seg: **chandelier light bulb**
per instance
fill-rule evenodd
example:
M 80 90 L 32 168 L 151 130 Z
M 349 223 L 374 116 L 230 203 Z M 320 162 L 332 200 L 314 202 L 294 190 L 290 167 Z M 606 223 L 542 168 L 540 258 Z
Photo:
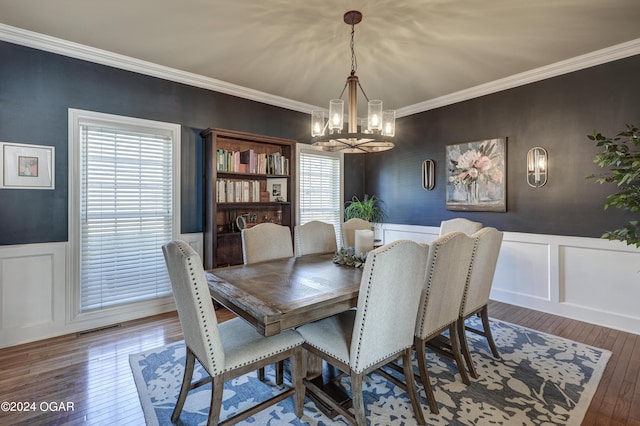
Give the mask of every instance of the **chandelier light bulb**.
M 383 135 L 391 137 L 395 136 L 395 118 L 396 110 L 384 110 L 382 114 L 383 128 Z
M 329 113 L 330 121 L 329 127 L 330 131 L 338 131 L 342 130 L 343 126 L 344 105 L 344 101 L 340 99 L 334 99 L 330 101 Z
M 320 110 L 313 110 L 312 113 L 311 132 L 313 137 L 323 136 L 324 132 L 325 125 L 324 120 L 324 111 Z
M 381 100 L 372 100 L 368 102 L 368 126 L 369 130 L 374 131 L 382 131 L 382 126 L 381 122 L 382 108 L 383 104 Z

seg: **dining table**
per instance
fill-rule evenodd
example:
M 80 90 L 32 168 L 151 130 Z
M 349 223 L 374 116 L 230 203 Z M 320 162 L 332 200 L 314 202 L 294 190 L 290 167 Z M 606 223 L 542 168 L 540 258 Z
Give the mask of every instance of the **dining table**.
M 214 269 L 206 271 L 206 278 L 212 299 L 254 326 L 258 332 L 265 336 L 272 336 L 284 330 L 293 328 L 343 312 L 356 307 L 362 274 L 362 268 L 333 263 L 334 253 L 329 253 L 279 259 L 245 265 L 238 265 Z M 307 354 L 306 372 L 305 376 L 343 405 L 350 404 L 350 398 L 332 383 L 333 374 L 318 358 Z M 326 415 L 333 417 L 338 414 L 316 397 L 307 388 L 307 393 Z
M 333 253 L 277 259 L 258 263 L 220 268 L 205 271 L 211 296 L 214 300 L 251 324 L 264 336 L 272 336 L 284 330 L 297 327 L 350 309 L 356 306 L 362 273 L 362 269 L 333 263 Z

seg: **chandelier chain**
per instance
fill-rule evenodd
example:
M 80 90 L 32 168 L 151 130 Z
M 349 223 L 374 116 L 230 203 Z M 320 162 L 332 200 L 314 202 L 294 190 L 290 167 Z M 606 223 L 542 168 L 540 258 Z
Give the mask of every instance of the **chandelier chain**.
M 352 20 L 351 28 L 352 26 L 351 33 L 351 40 L 350 44 L 351 54 L 351 75 L 355 75 L 357 70 L 357 59 L 355 53 L 354 45 L 355 45 L 354 41 L 355 29 L 355 22 L 354 24 Z

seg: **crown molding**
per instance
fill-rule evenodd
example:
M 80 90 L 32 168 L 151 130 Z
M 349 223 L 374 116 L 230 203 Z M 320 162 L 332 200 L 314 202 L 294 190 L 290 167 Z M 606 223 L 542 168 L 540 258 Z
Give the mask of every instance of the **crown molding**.
M 396 112 L 396 117 L 403 117 L 464 101 L 554 77 L 606 63 L 640 54 L 640 38 L 634 40 L 548 65 L 490 82 L 405 107 L 399 108 Z
M 0 24 L 0 40 L 66 56 L 193 86 L 308 114 L 319 107 L 222 81 L 95 48 L 3 24 Z M 397 117 L 407 116 L 535 82 L 609 62 L 640 54 L 640 38 L 634 40 L 521 73 L 415 104 L 400 108 L 396 112 Z
M 315 106 L 219 80 L 122 55 L 53 37 L 3 24 L 0 24 L 0 40 L 65 56 L 142 74 L 206 89 L 234 96 L 292 110 L 310 114 L 312 110 L 320 109 Z

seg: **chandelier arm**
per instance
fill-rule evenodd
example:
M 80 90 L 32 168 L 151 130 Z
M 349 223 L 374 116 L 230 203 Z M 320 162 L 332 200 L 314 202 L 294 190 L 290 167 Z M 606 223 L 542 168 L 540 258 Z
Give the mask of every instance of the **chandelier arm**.
M 344 85 L 339 97 L 336 99 L 342 99 L 343 96 L 346 89 L 348 85 L 348 80 L 347 80 Z
M 369 99 L 367 95 L 359 81 L 358 82 L 358 87 L 359 87 L 367 102 L 369 102 Z
M 329 118 L 324 125 L 323 129 L 322 130 L 322 134 L 324 135 L 328 128 L 330 122 L 330 118 Z

